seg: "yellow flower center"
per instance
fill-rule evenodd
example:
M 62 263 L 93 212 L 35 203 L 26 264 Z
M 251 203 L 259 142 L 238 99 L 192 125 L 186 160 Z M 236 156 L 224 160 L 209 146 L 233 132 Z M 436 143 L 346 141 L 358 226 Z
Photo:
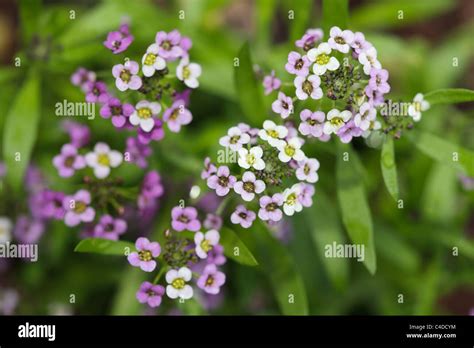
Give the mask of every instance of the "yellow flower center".
M 129 82 L 131 78 L 131 74 L 130 74 L 129 70 L 123 69 L 120 74 L 120 79 L 124 81 L 125 82 Z
M 286 145 L 284 149 L 285 154 L 290 157 L 294 157 L 293 156 L 295 153 L 296 152 L 295 148 L 290 145 Z
M 155 63 L 156 59 L 157 56 L 151 53 L 148 53 L 146 56 L 144 63 L 146 65 L 153 65 Z
M 74 211 L 79 214 L 83 213 L 86 209 L 87 207 L 85 203 L 80 201 L 76 202 L 75 203 Z
M 279 135 L 277 131 L 275 130 L 268 130 L 266 131 L 269 136 L 273 138 L 278 138 Z
M 210 274 L 206 280 L 205 286 L 206 284 L 206 286 L 210 286 L 214 283 L 214 279 Z
M 330 120 L 330 124 L 337 127 L 341 126 L 344 122 L 342 118 L 338 117 L 335 117 Z
M 287 198 L 285 202 L 288 205 L 294 205 L 296 203 L 297 197 L 296 193 L 291 193 Z
M 183 278 L 177 278 L 171 282 L 173 283 L 171 284 L 174 288 L 179 290 L 184 288 L 185 284 L 186 284 Z
M 306 164 L 305 163 L 304 170 L 305 175 L 308 175 L 310 171 L 310 167 Z
M 240 138 L 240 136 L 232 136 L 230 139 L 230 143 L 233 144 L 239 143 L 238 142 Z
M 247 153 L 246 160 L 248 164 L 253 165 L 256 161 L 255 157 L 254 155 L 249 153 L 248 155 Z
M 335 38 L 334 41 L 339 44 L 341 44 L 341 45 L 346 43 L 343 37 L 338 36 L 338 37 Z
M 107 154 L 99 154 L 98 157 L 98 163 L 104 166 L 110 166 L 110 160 Z
M 309 95 L 313 92 L 313 86 L 311 82 L 307 80 L 305 80 L 302 85 L 302 88 L 305 93 Z
M 212 246 L 209 241 L 210 240 L 204 239 L 201 243 L 200 245 L 203 250 L 207 253 L 208 251 L 212 250 Z
M 323 54 L 318 55 L 316 59 L 316 63 L 319 65 L 325 65 L 329 62 L 330 58 L 327 54 L 321 53 Z
M 139 251 L 138 254 L 141 261 L 143 261 L 148 262 L 146 261 L 151 261 L 153 257 L 152 256 L 151 252 L 147 250 L 141 250 L 143 251 Z
M 421 103 L 419 102 L 414 102 L 413 104 L 416 112 L 421 112 Z
M 183 79 L 188 79 L 191 75 L 191 71 L 188 66 L 184 66 L 186 67 L 183 67 Z
M 250 182 L 246 182 L 243 184 L 243 188 L 246 192 L 253 193 L 255 189 L 255 187 L 254 183 Z
M 148 119 L 152 116 L 152 112 L 151 111 L 148 107 L 143 107 L 145 108 L 139 108 L 137 112 L 139 118 L 144 119 Z

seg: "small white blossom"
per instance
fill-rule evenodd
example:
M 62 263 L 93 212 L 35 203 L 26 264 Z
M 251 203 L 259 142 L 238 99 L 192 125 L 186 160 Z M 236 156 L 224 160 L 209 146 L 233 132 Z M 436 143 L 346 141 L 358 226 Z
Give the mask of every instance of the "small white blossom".
M 3 244 L 11 240 L 11 230 L 12 226 L 11 221 L 9 218 L 5 217 L 0 217 L 0 244 Z
M 131 124 L 135 126 L 139 125 L 142 130 L 146 132 L 150 132 L 153 128 L 155 124 L 154 117 L 158 116 L 161 110 L 160 104 L 156 102 L 150 102 L 143 100 L 137 103 L 134 112 L 130 116 L 129 120 Z
M 277 125 L 272 121 L 266 120 L 263 124 L 263 129 L 260 130 L 258 134 L 261 139 L 267 141 L 272 147 L 276 147 L 280 143 L 282 142 L 284 138 L 288 135 L 288 130 L 285 126 Z
M 314 74 L 318 75 L 322 75 L 328 70 L 333 71 L 338 69 L 340 65 L 339 61 L 335 57 L 331 57 L 330 55 L 332 51 L 328 43 L 321 43 L 317 48 L 313 48 L 308 52 L 307 56 L 310 61 L 314 62 L 313 69 Z
M 94 170 L 94 175 L 98 178 L 102 179 L 106 177 L 110 174 L 110 168 L 114 168 L 119 166 L 122 162 L 124 156 L 119 152 L 111 149 L 107 144 L 101 142 L 96 144 L 93 151 L 86 154 L 85 158 L 86 164 Z
M 419 93 L 414 97 L 413 103 L 409 106 L 408 110 L 408 114 L 412 117 L 414 121 L 418 122 L 421 118 L 421 112 L 424 111 L 428 110 L 430 107 L 430 103 L 425 100 L 423 94 Z
M 245 169 L 252 167 L 257 170 L 263 170 L 265 167 L 265 163 L 262 158 L 263 154 L 263 150 L 260 146 L 256 146 L 248 150 L 244 148 L 239 149 L 238 153 L 239 157 L 238 162 L 239 166 Z
M 195 250 L 198 257 L 202 259 L 206 259 L 209 251 L 211 251 L 214 246 L 218 244 L 220 237 L 218 230 L 210 230 L 204 234 L 201 232 L 196 232 L 194 238 L 195 246 L 196 244 Z
M 365 50 L 359 55 L 358 59 L 359 61 L 363 66 L 364 73 L 369 76 L 372 68 L 381 69 L 381 64 L 377 59 L 377 50 L 372 46 Z
M 176 69 L 176 74 L 178 79 L 184 82 L 184 84 L 190 88 L 197 88 L 199 85 L 198 77 L 201 75 L 202 71 L 201 66 L 196 63 L 190 63 L 188 58 L 182 58 L 179 64 Z
M 159 47 L 155 42 L 147 48 L 147 50 L 142 59 L 142 71 L 145 76 L 149 77 L 154 75 L 155 71 L 159 70 L 163 70 L 166 66 L 166 62 L 163 58 L 158 55 Z
M 220 138 L 219 143 L 221 145 L 225 147 L 229 147 L 232 151 L 237 151 L 241 148 L 243 147 L 241 146 L 250 142 L 250 136 L 248 133 L 244 132 L 238 127 L 231 127 L 228 131 L 227 135 L 223 137 Z
M 351 119 L 352 115 L 351 111 L 345 110 L 341 112 L 336 109 L 331 109 L 327 114 L 326 121 L 324 125 L 323 132 L 328 135 L 335 133 Z
M 284 200 L 283 205 L 283 210 L 286 215 L 290 216 L 294 215 L 295 212 L 299 212 L 301 211 L 303 207 L 298 198 L 300 196 L 301 192 L 301 187 L 299 184 L 295 184 L 290 188 L 285 189 L 283 193 Z
M 297 161 L 300 161 L 306 158 L 302 150 L 300 149 L 302 145 L 301 141 L 297 138 L 293 138 L 288 140 L 288 142 L 283 142 L 278 144 L 277 148 L 279 152 L 278 158 L 283 162 L 286 163 L 293 159 Z
M 192 277 L 192 273 L 190 269 L 186 267 L 182 267 L 178 270 L 171 269 L 173 270 L 168 271 L 165 277 L 168 284 L 166 288 L 166 295 L 172 299 L 180 298 L 185 300 L 192 298 L 193 294 L 193 288 L 186 283 L 190 281 Z

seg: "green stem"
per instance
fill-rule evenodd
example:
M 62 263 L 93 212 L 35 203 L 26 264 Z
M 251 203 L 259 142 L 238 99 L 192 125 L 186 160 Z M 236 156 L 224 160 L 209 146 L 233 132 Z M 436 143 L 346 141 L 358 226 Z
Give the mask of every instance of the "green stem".
M 231 200 L 232 195 L 228 195 L 227 197 L 222 200 L 216 211 L 216 215 L 221 215 L 225 208 Z
M 166 271 L 166 267 L 161 267 L 160 271 L 158 273 L 153 281 L 153 284 L 157 284 L 161 277 L 165 272 Z

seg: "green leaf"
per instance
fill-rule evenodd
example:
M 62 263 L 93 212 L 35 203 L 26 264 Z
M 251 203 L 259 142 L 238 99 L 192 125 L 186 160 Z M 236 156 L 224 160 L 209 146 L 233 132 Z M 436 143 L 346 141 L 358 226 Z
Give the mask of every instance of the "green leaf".
M 466 102 L 470 102 L 474 101 L 474 90 L 465 89 L 459 88 L 453 88 L 451 89 L 441 89 L 430 92 L 424 95 L 425 100 L 429 102 L 431 105 L 438 104 L 450 104 Z
M 22 39 L 25 45 L 29 44 L 32 38 L 38 31 L 38 20 L 39 20 L 42 8 L 42 0 L 20 0 L 19 5 L 20 18 Z
M 432 221 L 440 223 L 450 223 L 458 211 L 457 202 L 457 198 L 458 178 L 455 169 L 451 166 L 437 162 L 433 167 L 427 178 L 422 200 L 423 201 L 422 208 L 424 217 Z
M 339 26 L 342 30 L 348 28 L 349 16 L 349 7 L 348 0 L 323 0 L 322 7 L 322 25 L 325 37 L 329 37 L 329 29 L 334 26 Z
M 453 166 L 459 170 L 472 177 L 474 176 L 474 152 L 464 148 L 456 144 L 453 144 L 443 139 L 429 133 L 413 130 L 408 136 L 408 137 L 420 151 L 434 159 L 444 164 Z
M 199 301 L 194 297 L 193 298 L 186 300 L 183 302 L 177 301 L 177 307 L 186 315 L 190 315 L 194 316 L 199 315 L 205 315 L 206 313 L 203 307 Z
M 337 193 L 341 210 L 343 222 L 350 238 L 354 244 L 359 244 L 364 245 L 365 255 L 364 264 L 372 275 L 376 273 L 376 256 L 374 248 L 374 243 L 372 219 L 361 177 L 360 170 L 357 169 L 359 161 L 355 152 L 347 145 L 340 144 L 339 152 L 337 160 Z M 348 155 L 348 161 L 344 161 L 345 151 Z
M 246 42 L 241 49 L 238 55 L 239 62 L 239 66 L 234 67 L 234 78 L 238 97 L 242 111 L 251 124 L 260 126 L 266 118 L 266 112 L 262 95 L 263 88 L 257 80 L 253 69 L 253 65 L 250 52 L 250 47 L 248 42 Z
M 89 238 L 85 239 L 78 243 L 74 250 L 75 252 L 96 253 L 106 255 L 113 255 L 122 256 L 126 255 L 126 253 L 136 249 L 133 243 L 124 241 L 115 241 L 106 239 L 98 238 Z
M 382 147 L 381 154 L 381 166 L 383 178 L 388 191 L 395 201 L 398 201 L 399 193 L 396 164 L 395 159 L 393 138 L 388 136 L 385 142 Z
M 451 0 L 385 0 L 383 1 L 376 1 L 368 2 L 364 5 L 357 7 L 352 14 L 351 18 L 351 22 L 354 28 L 362 30 L 377 28 L 386 28 L 403 26 L 409 23 L 418 22 L 423 19 L 431 17 L 446 11 L 455 6 L 455 2 Z M 398 17 L 403 16 L 403 18 Z
M 290 40 L 293 42 L 303 36 L 306 30 L 306 29 L 310 27 L 310 19 L 312 18 L 313 10 L 313 0 L 299 0 L 297 1 L 288 3 L 291 10 L 294 11 L 294 18 L 290 22 Z
M 308 309 L 307 297 L 304 285 L 303 280 L 295 265 L 293 260 L 285 247 L 271 235 L 267 228 L 259 221 L 255 221 L 253 227 L 252 232 L 257 242 L 257 247 L 258 251 L 257 256 L 260 262 L 260 266 L 264 274 L 269 280 L 272 288 L 274 292 L 281 311 L 283 315 L 308 315 Z
M 349 272 L 349 264 L 347 259 L 341 258 L 329 258 L 325 257 L 325 246 L 330 245 L 334 242 L 341 244 L 345 243 L 344 235 L 341 227 L 338 222 L 339 220 L 333 205 L 325 194 L 319 190 L 311 207 L 303 210 L 302 214 L 306 222 L 309 227 L 311 236 L 313 240 L 315 248 L 319 253 L 331 281 L 337 289 L 343 289 L 347 284 Z
M 128 267 L 123 272 L 120 282 L 117 285 L 117 291 L 115 295 L 111 309 L 111 315 L 137 315 L 143 312 L 145 307 L 137 301 L 135 295 L 138 290 L 141 283 L 147 279 L 147 274 L 140 269 L 133 267 Z
M 3 153 L 7 168 L 8 168 L 6 181 L 16 190 L 20 189 L 26 167 L 28 166 L 37 135 L 37 129 L 39 124 L 41 103 L 40 94 L 40 76 L 36 70 L 32 70 L 19 91 L 6 117 L 3 136 Z M 17 155 L 20 156 L 18 161 Z
M 249 266 L 257 266 L 258 262 L 242 240 L 238 236 L 234 231 L 224 226 L 221 230 L 221 234 L 220 243 L 224 248 L 224 254 L 228 257 L 232 259 L 241 264 Z M 238 255 L 235 255 L 234 250 L 237 247 L 239 251 Z

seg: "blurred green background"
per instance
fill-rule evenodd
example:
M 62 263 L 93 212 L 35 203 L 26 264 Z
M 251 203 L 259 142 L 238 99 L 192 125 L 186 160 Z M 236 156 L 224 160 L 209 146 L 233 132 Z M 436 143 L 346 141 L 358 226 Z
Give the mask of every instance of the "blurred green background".
M 189 185 L 200 182 L 199 175 L 205 156 L 215 157 L 219 147 L 218 140 L 230 126 L 243 122 L 259 127 L 266 115 L 253 115 L 240 106 L 234 78 L 234 61 L 245 42 L 249 42 L 252 61 L 268 73 L 273 68 L 281 79 L 290 79 L 284 71 L 287 54 L 307 28 L 323 26 L 321 1 L 260 0 L 106 1 L 27 1 L 3 1 L 0 5 L 0 83 L 0 148 L 4 152 L 4 126 L 7 115 L 22 86 L 33 78 L 39 85 L 38 95 L 27 101 L 17 121 L 25 126 L 20 146 L 32 147 L 30 162 L 42 169 L 52 189 L 73 192 L 74 184 L 58 177 L 51 161 L 67 138 L 54 111 L 55 103 L 62 100 L 83 101 L 83 93 L 70 83 L 70 76 L 80 66 L 96 71 L 99 77 L 111 83 L 110 68 L 123 59 L 109 53 L 102 45 L 108 31 L 115 30 L 124 18 L 128 17 L 135 40 L 125 55 L 137 61 L 159 31 L 177 29 L 192 39 L 191 58 L 202 66 L 201 86 L 192 94 L 190 108 L 194 117 L 192 124 L 177 134 L 168 132 L 164 140 L 155 146 L 152 164 L 164 177 L 166 193 L 154 230 L 158 230 L 169 221 L 170 208 L 187 195 Z M 324 245 L 333 241 L 349 242 L 338 205 L 334 143 L 306 145 L 305 153 L 321 161 L 314 205 L 289 220 L 290 230 L 284 240 L 261 234 L 258 227 L 239 233 L 261 265 L 249 268 L 229 260 L 226 266 L 227 282 L 215 308 L 166 302 L 156 313 L 223 314 L 467 314 L 474 304 L 474 193 L 462 186 L 457 169 L 418 150 L 407 135 L 394 142 L 400 194 L 405 208 L 399 209 L 385 187 L 380 167 L 380 151 L 357 141 L 354 145 L 362 166 L 361 174 L 371 213 L 377 265 L 374 275 L 353 259 L 324 259 Z M 416 93 L 455 87 L 474 89 L 474 2 L 451 0 L 386 0 L 382 1 L 349 1 L 349 29 L 364 32 L 377 49 L 383 66 L 390 71 L 391 99 L 411 101 Z M 0 270 L 0 292 L 14 288 L 20 298 L 15 313 L 22 314 L 70 313 L 79 314 L 136 314 L 149 313 L 134 298 L 142 275 L 120 258 L 72 252 L 79 239 L 78 232 L 57 221 L 50 224 L 40 243 L 40 260 L 36 263 L 11 261 Z M 472 102 L 456 105 L 434 105 L 415 127 L 468 149 L 474 149 L 474 127 Z M 91 127 L 94 141 L 104 140 L 117 149 L 123 149 L 127 134 L 115 132 L 110 122 L 97 117 L 94 121 L 80 120 Z M 25 198 L 20 189 L 14 196 L 2 185 L 2 199 L 5 203 L 0 214 L 13 218 L 25 209 Z M 296 304 L 287 304 L 288 289 L 295 290 Z M 263 99 L 269 116 L 273 96 Z M 14 67 L 15 57 L 21 58 L 21 67 Z M 453 56 L 458 58 L 458 67 L 452 67 Z M 453 256 L 453 247 L 459 248 L 459 256 Z M 293 11 L 295 19 L 288 19 L 289 11 Z M 403 20 L 397 19 L 400 9 L 403 13 Z M 76 19 L 69 19 L 72 10 Z

